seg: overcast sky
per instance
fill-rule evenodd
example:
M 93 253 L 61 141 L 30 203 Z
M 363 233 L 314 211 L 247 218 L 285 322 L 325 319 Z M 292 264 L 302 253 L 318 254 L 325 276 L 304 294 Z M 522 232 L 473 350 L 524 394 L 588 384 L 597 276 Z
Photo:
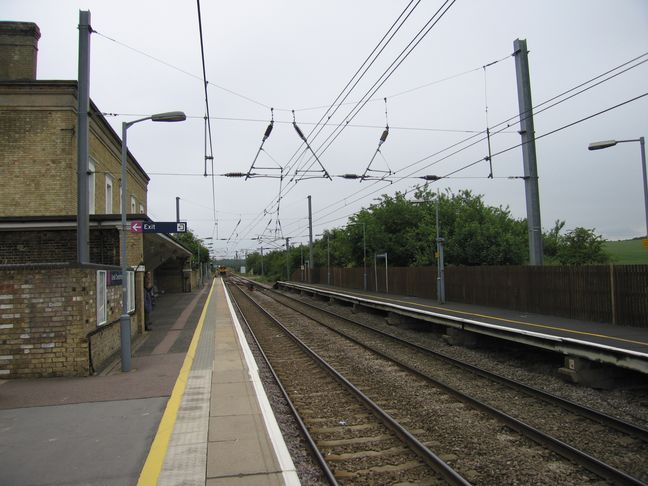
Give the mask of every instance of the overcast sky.
M 151 177 L 148 194 L 149 217 L 160 222 L 175 220 L 175 196 L 181 197 L 181 216 L 198 237 L 231 238 L 214 244 L 218 256 L 284 244 L 267 241 L 276 236 L 307 242 L 307 196 L 311 194 L 316 234 L 345 224 L 347 217 L 382 195 L 410 189 L 423 181 L 416 176 L 447 174 L 488 156 L 488 144 L 479 133 L 488 127 L 499 132 L 491 137 L 492 154 L 520 143 L 517 119 L 499 126 L 518 112 L 513 41 L 527 38 L 533 102 L 537 105 L 640 56 L 630 67 L 648 59 L 648 3 L 644 0 L 546 0 L 542 1 L 458 0 L 348 124 L 353 104 L 340 107 L 319 136 L 308 139 L 329 175 L 363 174 L 375 152 L 385 123 L 385 96 L 390 133 L 371 169 L 392 171 L 391 181 L 325 180 L 320 172 L 309 173 L 313 178 L 301 180 L 295 169 L 312 165 L 292 124 L 292 112 L 303 133 L 308 134 L 407 5 L 407 1 L 367 0 L 298 1 L 294 0 L 201 1 L 201 7 L 215 174 L 249 171 L 274 107 L 275 127 L 255 165 L 256 173 L 276 176 L 285 170 L 280 210 L 276 213 L 280 179 L 265 177 L 242 179 L 204 176 L 204 98 L 197 4 L 193 1 L 1 0 L 2 20 L 34 21 L 41 29 L 38 58 L 38 79 L 77 79 L 78 10 L 90 10 L 92 19 L 91 64 L 91 97 L 108 119 L 119 134 L 121 122 L 159 112 L 183 109 L 190 119 L 174 124 L 141 123 L 129 129 L 129 149 Z M 582 225 L 610 239 L 622 239 L 646 234 L 639 143 L 628 143 L 597 152 L 586 150 L 591 141 L 648 137 L 648 96 L 537 140 L 542 227 L 549 229 L 557 219 L 565 220 L 567 230 Z M 537 137 L 648 92 L 648 61 L 535 116 Z M 508 178 L 523 175 L 521 148 L 493 157 L 493 179 L 488 179 L 489 166 L 485 160 L 429 187 L 458 191 L 466 188 L 483 195 L 488 204 L 509 207 L 514 217 L 525 217 L 524 182 Z M 439 0 L 423 0 L 345 101 L 358 102 L 443 3 Z M 324 152 L 325 140 L 340 123 L 347 126 Z M 442 151 L 472 136 L 470 141 Z M 264 234 L 263 244 L 253 240 Z

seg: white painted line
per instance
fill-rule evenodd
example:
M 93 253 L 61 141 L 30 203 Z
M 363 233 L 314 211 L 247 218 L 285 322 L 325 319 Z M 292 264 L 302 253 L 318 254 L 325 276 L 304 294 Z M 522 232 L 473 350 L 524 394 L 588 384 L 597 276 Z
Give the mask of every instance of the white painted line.
M 295 467 L 282 435 L 260 379 L 256 362 L 247 342 L 240 323 L 237 317 L 223 280 L 221 279 L 228 306 L 246 362 L 263 417 L 281 469 L 285 484 L 289 486 L 301 484 L 297 475 Z

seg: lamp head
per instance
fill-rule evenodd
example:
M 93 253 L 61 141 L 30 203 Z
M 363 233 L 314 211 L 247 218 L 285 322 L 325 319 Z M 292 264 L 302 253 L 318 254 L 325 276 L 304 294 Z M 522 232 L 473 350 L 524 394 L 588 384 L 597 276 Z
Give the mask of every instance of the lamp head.
M 599 150 L 614 146 L 617 144 L 617 140 L 608 140 L 606 141 L 602 141 L 590 143 L 588 147 L 588 150 Z
M 186 116 L 184 112 L 180 111 L 174 111 L 172 112 L 168 112 L 155 114 L 151 116 L 151 120 L 155 122 L 177 122 L 186 120 Z

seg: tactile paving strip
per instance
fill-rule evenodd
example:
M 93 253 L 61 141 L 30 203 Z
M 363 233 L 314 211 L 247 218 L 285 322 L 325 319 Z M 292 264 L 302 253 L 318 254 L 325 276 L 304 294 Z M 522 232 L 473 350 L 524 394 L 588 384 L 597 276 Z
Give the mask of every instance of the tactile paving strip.
M 204 486 L 206 477 L 207 446 L 208 438 L 212 367 L 214 358 L 214 348 L 215 324 L 213 320 L 205 319 L 187 384 L 176 419 L 173 433 L 169 445 L 162 470 L 157 484 L 161 486 L 184 486 L 197 485 Z M 215 303 L 212 299 L 210 307 Z

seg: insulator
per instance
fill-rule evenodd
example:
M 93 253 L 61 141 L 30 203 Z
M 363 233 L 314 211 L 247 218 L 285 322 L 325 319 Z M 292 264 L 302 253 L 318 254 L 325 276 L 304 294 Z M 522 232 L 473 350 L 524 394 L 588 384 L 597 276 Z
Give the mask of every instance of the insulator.
M 263 141 L 265 141 L 270 135 L 272 131 L 273 127 L 273 123 L 270 123 L 267 128 L 263 137 Z
M 434 175 L 426 175 L 420 177 L 421 179 L 429 181 L 436 181 L 440 179 L 441 177 Z
M 344 174 L 340 176 L 345 179 L 357 179 L 362 177 L 356 174 Z
M 300 138 L 304 141 L 306 141 L 306 139 L 302 132 L 295 122 L 293 122 L 293 125 Z
M 385 142 L 387 138 L 389 131 L 389 130 L 387 127 L 383 132 L 380 138 L 380 142 L 381 144 Z
M 247 173 L 237 172 L 231 172 L 223 174 L 226 177 L 244 177 L 248 175 Z

